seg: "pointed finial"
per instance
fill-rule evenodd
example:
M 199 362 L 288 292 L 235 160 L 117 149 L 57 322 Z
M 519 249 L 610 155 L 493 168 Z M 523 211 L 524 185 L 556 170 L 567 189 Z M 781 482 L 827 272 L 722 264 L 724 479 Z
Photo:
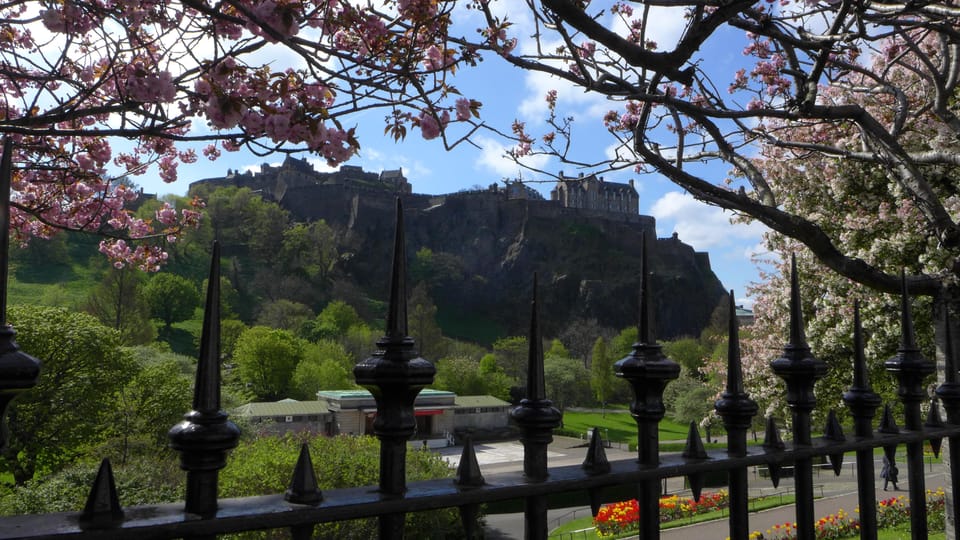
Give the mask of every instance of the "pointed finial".
M 123 519 L 124 513 L 120 505 L 111 466 L 108 459 L 103 459 L 98 471 L 84 508 L 79 517 L 81 528 L 88 529 L 97 529 L 111 527 Z
M 527 399 L 534 400 L 545 400 L 544 359 L 543 350 L 539 328 L 539 318 L 537 300 L 538 276 L 536 271 L 533 276 L 533 291 L 531 305 L 531 313 L 530 330 L 528 338 L 528 354 Z
M 835 441 L 844 441 L 845 438 L 841 424 L 840 424 L 836 413 L 834 409 L 829 409 L 828 416 L 823 435 L 824 439 Z
M 408 330 L 406 292 L 406 266 L 403 218 L 403 207 L 401 199 L 396 197 L 396 224 L 392 271 L 390 285 L 390 296 L 386 327 L 386 337 L 396 340 L 401 340 L 407 336 Z
M 682 453 L 682 457 L 689 459 L 705 459 L 709 457 L 704 446 L 695 422 L 691 421 L 689 425 L 687 438 L 685 447 Z
M 2 155 L 0 159 L 0 326 L 6 325 L 7 291 L 9 267 L 8 261 L 9 253 L 10 207 L 10 200 L 12 169 L 12 154 L 13 142 L 10 137 L 6 137 L 3 144 Z
M 303 443 L 300 452 L 294 471 L 289 488 L 285 491 L 284 499 L 289 502 L 296 504 L 315 505 L 322 501 L 322 495 L 320 490 L 307 443 Z
M 467 436 L 458 466 L 455 481 L 457 485 L 465 487 L 478 487 L 484 485 L 485 481 L 482 474 L 475 451 L 475 448 L 471 437 Z
M 805 335 L 802 311 L 802 305 L 800 297 L 799 279 L 795 254 L 791 254 L 791 261 L 790 322 L 790 345 L 796 348 L 807 347 Z
M 937 429 L 944 427 L 944 423 L 940 413 L 940 409 L 938 400 L 935 396 L 931 401 L 927 418 L 924 424 L 925 427 Z M 942 437 L 935 437 L 928 440 L 935 458 L 939 458 L 940 451 L 942 444 Z
M 905 271 L 901 270 L 901 318 L 902 322 L 901 329 L 901 350 L 913 350 L 917 348 L 912 320 L 912 314 L 906 279 L 905 275 Z
M 744 393 L 741 365 L 741 359 L 740 348 L 734 291 L 730 289 L 729 294 L 729 308 L 730 312 L 728 330 L 728 357 L 727 380 L 726 390 L 728 394 L 734 394 L 738 395 Z
M 764 441 L 762 446 L 766 449 L 772 451 L 785 449 L 785 445 L 779 433 L 774 416 L 767 416 L 765 424 L 765 432 Z
M 610 471 L 610 464 L 604 450 L 602 438 L 601 439 L 599 427 L 592 428 L 587 454 L 582 466 L 589 474 L 602 474 Z
M 645 235 L 641 235 L 640 282 L 638 336 L 638 342 L 645 344 L 654 344 L 650 319 L 649 274 L 648 265 L 649 265 L 646 239 Z
M 823 439 L 827 441 L 840 442 L 845 441 L 845 437 L 837 416 L 834 409 L 830 409 L 824 431 Z M 836 476 L 841 475 L 843 460 L 843 452 L 829 454 L 827 457 Z
M 863 333 L 860 314 L 860 307 L 859 300 L 856 300 L 854 304 L 854 368 L 852 388 L 859 390 L 870 390 L 871 388 L 869 381 L 867 366 L 864 350 L 864 346 Z
M 880 422 L 877 430 L 881 433 L 896 434 L 900 432 L 889 403 L 885 403 Z
M 220 244 L 216 240 L 213 245 L 202 331 L 194 391 L 193 407 L 195 411 L 206 413 L 217 413 L 220 409 L 221 400 L 220 379 Z

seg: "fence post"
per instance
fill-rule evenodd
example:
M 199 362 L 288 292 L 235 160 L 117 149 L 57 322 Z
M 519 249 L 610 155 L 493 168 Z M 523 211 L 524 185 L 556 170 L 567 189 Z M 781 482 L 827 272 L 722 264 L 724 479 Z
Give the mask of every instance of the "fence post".
M 960 424 L 960 382 L 957 375 L 957 361 L 954 355 L 955 351 L 953 342 L 949 312 L 945 309 L 945 346 L 944 350 L 945 356 L 944 382 L 936 388 L 936 394 L 943 404 L 947 417 L 948 422 L 955 425 Z M 950 486 L 960 486 L 960 437 L 949 437 L 948 442 L 948 464 L 950 476 Z M 950 497 L 951 504 L 947 508 L 953 512 L 952 521 L 955 529 L 960 523 L 960 507 L 953 493 L 947 493 L 944 497 Z
M 37 385 L 40 373 L 40 361 L 21 351 L 15 340 L 16 332 L 6 319 L 8 272 L 10 198 L 12 167 L 12 154 L 13 148 L 12 139 L 6 138 L 3 145 L 3 153 L 0 159 L 0 448 L 5 447 L 7 442 L 6 411 L 10 402 L 23 392 Z
M 529 482 L 544 482 L 549 476 L 547 464 L 547 448 L 552 439 L 552 430 L 560 426 L 562 415 L 545 396 L 544 365 L 543 350 L 539 327 L 537 300 L 537 277 L 534 273 L 530 330 L 528 340 L 528 367 L 526 395 L 518 407 L 511 410 L 510 417 L 520 428 L 522 434 L 520 439 L 524 447 L 523 472 Z M 544 494 L 525 498 L 525 539 L 530 540 L 547 539 L 547 498 Z
M 904 426 L 908 431 L 923 431 L 921 404 L 928 397 L 922 381 L 936 370 L 935 365 L 925 359 L 916 344 L 905 276 L 902 272 L 901 316 L 902 320 L 901 337 L 901 345 L 896 355 L 885 362 L 884 367 L 898 379 L 898 394 L 904 406 Z M 926 493 L 923 466 L 923 441 L 906 443 L 911 525 L 912 538 L 918 540 L 927 538 L 926 501 Z
M 187 485 L 185 511 L 205 517 L 212 517 L 217 509 L 218 472 L 226 465 L 226 453 L 237 445 L 241 432 L 221 408 L 220 371 L 220 248 L 218 242 L 214 242 L 205 308 L 203 325 L 193 398 L 193 410 L 184 415 L 184 420 L 169 430 L 170 447 L 181 453 L 181 468 L 187 471 Z
M 667 383 L 680 375 L 680 365 L 663 355 L 661 346 L 655 342 L 652 335 L 646 241 L 644 240 L 641 247 L 638 340 L 633 346 L 633 353 L 615 363 L 616 375 L 625 379 L 631 384 L 635 398 L 630 407 L 631 413 L 638 426 L 638 463 L 644 467 L 655 468 L 659 463 L 659 447 L 658 424 L 665 414 L 663 392 Z M 659 539 L 659 503 L 660 483 L 658 478 L 640 482 L 638 494 L 638 504 L 641 517 L 640 537 L 646 540 Z
M 741 364 L 738 329 L 734 293 L 731 289 L 729 296 L 728 364 L 726 389 L 715 404 L 715 409 L 722 419 L 727 433 L 727 453 L 732 457 L 744 457 L 747 452 L 747 431 L 751 426 L 753 416 L 758 412 L 758 404 L 744 392 Z M 734 540 L 746 540 L 749 535 L 748 480 L 746 467 L 738 467 L 729 469 L 729 495 L 730 513 L 729 528 L 730 538 Z
M 873 438 L 872 421 L 882 400 L 872 389 L 869 380 L 864 348 L 859 302 L 854 303 L 854 343 L 853 382 L 848 391 L 843 394 L 843 400 L 853 415 L 855 436 L 860 439 L 869 439 Z M 871 538 L 875 539 L 877 534 L 877 517 L 873 449 L 869 448 L 856 451 L 856 464 L 860 518 L 861 539 L 866 540 Z
M 415 431 L 414 401 L 420 390 L 432 383 L 436 370 L 430 362 L 418 356 L 413 339 L 407 335 L 406 276 L 402 201 L 396 198 L 396 226 L 388 312 L 385 335 L 377 341 L 378 352 L 354 366 L 355 381 L 370 391 L 377 403 L 377 413 L 373 425 L 374 432 L 380 441 L 380 465 L 379 488 L 381 494 L 390 497 L 401 497 L 406 489 L 406 458 L 407 442 Z M 380 538 L 400 539 L 404 533 L 404 513 L 381 515 L 379 521 Z
M 790 332 L 790 342 L 785 346 L 783 356 L 770 363 L 775 374 L 785 380 L 787 391 L 786 400 L 791 410 L 793 425 L 793 448 L 812 446 L 810 414 L 817 402 L 813 391 L 815 382 L 827 372 L 824 362 L 814 357 L 806 341 L 802 314 L 796 260 L 793 256 L 791 269 Z M 797 540 L 815 540 L 814 494 L 813 483 L 812 458 L 797 458 L 794 463 L 794 477 L 796 497 Z

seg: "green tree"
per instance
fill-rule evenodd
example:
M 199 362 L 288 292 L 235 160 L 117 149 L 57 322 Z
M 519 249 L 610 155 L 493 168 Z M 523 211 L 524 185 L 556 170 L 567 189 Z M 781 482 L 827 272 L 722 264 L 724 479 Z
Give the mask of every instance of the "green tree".
M 92 315 L 105 325 L 118 330 L 123 345 L 136 345 L 148 343 L 156 339 L 156 329 L 150 322 L 150 308 L 141 292 L 145 281 L 144 272 L 128 267 L 118 269 L 110 266 L 100 282 L 88 296 L 84 311 Z
M 193 378 L 184 371 L 184 358 L 192 364 L 191 359 L 172 353 L 156 353 L 156 356 L 136 367 L 134 377 L 117 393 L 115 421 L 107 425 L 116 430 L 111 434 L 121 440 L 121 461 L 126 462 L 131 444 L 141 439 L 154 447 L 166 447 L 168 430 L 181 420 L 183 415 L 191 409 Z
M 312 284 L 326 286 L 338 260 L 337 245 L 337 238 L 332 228 L 322 219 L 309 224 L 297 223 L 283 233 L 281 249 L 279 257 L 283 268 L 286 272 L 298 274 Z
M 445 345 L 442 333 L 436 321 L 437 308 L 430 297 L 426 285 L 422 283 L 413 288 L 409 298 L 408 327 L 410 336 L 414 338 L 421 356 L 428 359 L 439 358 L 445 354 Z
M 258 399 L 269 401 L 288 397 L 294 372 L 305 353 L 304 342 L 285 330 L 255 326 L 243 332 L 237 340 L 234 352 L 234 360 L 237 366 L 240 380 L 249 387 Z
M 529 351 L 528 350 L 528 342 L 526 336 L 512 336 L 499 339 L 493 344 L 493 353 L 497 359 L 497 363 L 506 374 L 513 379 L 517 380 L 520 386 L 525 385 L 526 381 L 527 368 Z
M 298 333 L 303 325 L 314 317 L 314 312 L 307 306 L 301 303 L 283 299 L 279 299 L 265 304 L 262 308 L 256 322 L 257 325 L 283 329 L 294 333 Z
M 693 421 L 698 423 L 709 415 L 712 410 L 717 393 L 717 389 L 688 374 L 684 374 L 668 384 L 664 392 L 664 402 L 668 416 L 679 423 L 686 425 Z
M 22 350 L 40 359 L 43 365 L 37 386 L 21 395 L 11 404 L 9 412 L 9 443 L 1 452 L 4 468 L 12 474 L 16 483 L 20 484 L 34 477 L 35 473 L 48 473 L 69 462 L 87 446 L 102 440 L 106 425 L 118 421 L 111 413 L 117 394 L 129 380 L 134 367 L 131 356 L 120 347 L 119 334 L 87 314 L 71 312 L 63 309 L 28 306 L 10 306 L 8 319 L 18 330 L 17 340 Z
M 590 387 L 584 382 L 589 380 L 589 374 L 580 360 L 565 357 L 549 356 L 544 359 L 544 379 L 547 398 L 553 401 L 555 405 L 561 412 L 567 407 L 584 405 L 590 402 Z
M 705 363 L 706 359 L 710 357 L 711 351 L 703 346 L 698 339 L 691 338 L 682 338 L 662 343 L 663 350 L 664 354 L 679 364 L 691 377 L 701 377 L 703 376 L 701 371 Z
M 195 310 L 200 304 L 201 298 L 196 286 L 186 278 L 170 273 L 158 273 L 151 278 L 143 288 L 142 294 L 153 318 L 161 320 L 165 324 L 165 329 L 169 332 L 173 323 L 189 319 L 193 316 Z
M 317 392 L 321 390 L 341 390 L 358 388 L 354 381 L 352 370 L 354 361 L 341 343 L 330 340 L 323 340 L 307 346 L 305 356 L 296 367 L 293 374 L 293 381 L 294 397 L 307 400 L 315 400 Z
M 546 358 L 547 357 L 572 358 L 569 352 L 562 342 L 558 339 L 552 339 L 549 347 L 544 354 Z
M 590 386 L 596 399 L 601 405 L 603 409 L 603 414 L 605 417 L 605 407 L 613 393 L 615 379 L 615 375 L 613 367 L 613 358 L 608 352 L 606 341 L 602 337 L 598 337 L 594 344 L 591 356 L 590 381 Z
M 358 360 L 364 359 L 370 356 L 376 349 L 375 343 L 378 337 L 377 333 L 371 328 L 365 324 L 358 324 L 348 328 L 345 335 L 339 340 L 344 347 L 352 357 Z
M 327 304 L 313 321 L 308 321 L 304 326 L 304 336 L 311 341 L 318 341 L 322 339 L 342 339 L 352 327 L 364 324 L 354 307 L 341 300 L 334 300 Z

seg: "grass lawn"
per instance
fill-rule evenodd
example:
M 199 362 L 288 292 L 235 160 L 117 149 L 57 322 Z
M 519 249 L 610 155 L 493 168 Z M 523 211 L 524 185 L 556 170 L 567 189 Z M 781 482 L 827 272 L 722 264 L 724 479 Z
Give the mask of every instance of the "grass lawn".
M 636 443 L 637 437 L 637 424 L 631 415 L 620 412 L 609 412 L 604 415 L 600 413 L 564 411 L 563 430 L 581 433 L 588 433 L 593 427 L 599 427 L 604 438 L 615 442 Z M 665 418 L 659 425 L 659 437 L 661 441 L 673 440 L 678 441 L 686 441 L 688 426 L 682 425 Z

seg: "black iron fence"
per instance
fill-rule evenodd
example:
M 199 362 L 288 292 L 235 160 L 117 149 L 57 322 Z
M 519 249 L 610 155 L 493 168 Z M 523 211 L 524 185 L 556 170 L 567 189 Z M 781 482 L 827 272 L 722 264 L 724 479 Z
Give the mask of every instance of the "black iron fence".
M 875 431 L 872 423 L 881 402 L 868 381 L 858 314 L 855 326 L 854 381 L 842 398 L 854 417 L 854 434 L 846 436 L 832 413 L 820 438 L 812 437 L 811 412 L 815 405 L 814 382 L 825 373 L 824 363 L 813 356 L 805 340 L 795 268 L 792 285 L 790 343 L 770 366 L 786 383 L 793 441 L 784 444 L 774 421 L 768 418 L 763 445 L 748 447 L 746 437 L 758 408 L 743 386 L 736 318 L 731 299 L 727 385 L 715 407 L 727 431 L 726 450 L 707 451 L 693 425 L 683 453 L 660 455 L 657 428 L 665 413 L 662 397 L 665 386 L 679 375 L 679 366 L 664 356 L 651 333 L 647 269 L 641 265 L 639 339 L 630 355 L 616 363 L 616 374 L 630 383 L 636 396 L 630 410 L 637 423 L 637 460 L 609 462 L 595 431 L 581 466 L 548 467 L 547 447 L 561 418 L 544 391 L 543 354 L 537 317 L 535 277 L 526 396 L 510 415 L 520 430 L 524 453 L 522 472 L 483 476 L 471 443 L 467 440 L 455 478 L 405 483 L 406 443 L 415 430 L 413 403 L 419 391 L 433 382 L 434 366 L 418 356 L 413 340 L 407 336 L 402 208 L 398 202 L 395 247 L 386 335 L 377 342 L 378 351 L 355 367 L 356 380 L 374 394 L 378 408 L 373 428 L 381 444 L 379 486 L 320 491 L 306 446 L 291 469 L 290 487 L 284 494 L 232 499 L 217 499 L 218 473 L 241 434 L 220 406 L 219 249 L 214 246 L 192 410 L 169 433 L 171 447 L 180 452 L 187 479 L 185 503 L 120 508 L 109 462 L 104 461 L 82 512 L 0 517 L 0 538 L 213 538 L 226 533 L 282 528 L 297 540 L 313 537 L 316 524 L 361 518 L 378 517 L 380 538 L 403 538 L 405 513 L 442 508 L 459 508 L 466 538 L 480 537 L 476 518 L 482 504 L 511 499 L 524 500 L 526 539 L 546 538 L 548 495 L 563 492 L 587 492 L 594 515 L 599 510 L 606 488 L 635 484 L 640 516 L 658 516 L 662 479 L 685 476 L 697 499 L 709 473 L 727 473 L 729 488 L 729 537 L 740 540 L 749 538 L 748 467 L 764 466 L 775 486 L 787 466 L 793 479 L 798 539 L 814 540 L 814 462 L 824 456 L 838 475 L 846 452 L 855 452 L 860 508 L 861 538 L 877 538 L 877 521 L 873 451 L 881 447 L 891 459 L 898 445 L 905 445 L 912 539 L 927 539 L 923 452 L 926 440 L 937 453 L 944 438 L 950 438 L 949 469 L 955 486 L 960 466 L 960 387 L 953 350 L 947 350 L 945 380 L 935 391 L 948 417 L 944 423 L 934 403 L 924 420 L 920 404 L 929 399 L 922 382 L 936 368 L 922 356 L 914 340 L 908 295 L 903 291 L 903 346 L 885 367 L 897 378 L 904 416 L 901 430 L 887 406 Z M 0 399 L 3 405 L 36 382 L 38 363 L 17 348 L 9 325 L 0 329 Z M 641 519 L 640 538 L 659 539 L 659 519 Z M 9 152 L 4 152 L 2 192 L 9 198 Z M 8 238 L 3 224 L 0 243 Z M 6 304 L 0 292 L 0 314 Z

